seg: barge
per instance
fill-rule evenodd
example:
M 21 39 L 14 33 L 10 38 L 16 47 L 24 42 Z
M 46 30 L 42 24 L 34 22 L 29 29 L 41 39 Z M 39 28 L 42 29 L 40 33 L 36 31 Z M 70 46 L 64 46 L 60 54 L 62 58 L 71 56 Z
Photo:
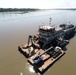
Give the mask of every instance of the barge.
M 28 43 L 24 45 L 18 46 L 18 50 L 26 57 L 27 57 L 28 62 L 32 65 L 41 73 L 45 72 L 48 68 L 49 67 L 54 63 L 61 57 L 65 54 L 64 46 L 65 48 L 66 46 L 69 42 L 67 39 L 67 37 L 71 36 L 71 34 L 75 34 L 76 30 L 76 26 L 75 26 L 71 24 L 69 25 L 65 24 L 61 24 L 58 28 L 56 28 L 52 26 L 39 26 L 39 29 L 36 35 L 33 36 L 29 35 L 28 39 Z
M 38 72 L 42 74 L 43 73 L 51 66 L 61 57 L 66 53 L 60 48 L 58 47 L 55 48 L 57 49 L 50 51 L 50 53 L 46 53 L 44 50 L 40 49 L 37 53 L 32 56 L 28 58 L 28 62 L 36 68 L 37 71 L 38 69 Z M 47 51 L 47 50 L 46 49 L 46 51 Z M 57 51 L 58 51 L 58 52 L 57 53 Z M 40 56 L 40 54 L 41 54 L 41 55 Z

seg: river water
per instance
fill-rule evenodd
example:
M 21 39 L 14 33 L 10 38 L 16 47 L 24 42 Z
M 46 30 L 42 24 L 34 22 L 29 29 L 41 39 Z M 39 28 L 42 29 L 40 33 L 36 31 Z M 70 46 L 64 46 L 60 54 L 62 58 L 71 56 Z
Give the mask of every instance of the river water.
M 27 43 L 28 36 L 29 34 L 33 35 L 37 32 L 39 25 L 49 25 L 49 20 L 50 16 L 52 18 L 51 27 L 52 25 L 56 26 L 59 25 L 63 23 L 71 23 L 75 25 L 76 25 L 76 11 L 66 10 L 51 10 L 47 11 L 44 11 L 32 12 L 24 14 L 1 14 L 0 12 L 0 75 L 37 75 L 39 74 L 35 73 L 32 67 L 27 61 L 27 60 L 18 50 L 18 46 L 23 44 Z M 74 38 L 70 39 L 70 43 L 67 46 L 67 50 L 65 55 L 55 63 L 52 67 L 48 69 L 48 71 L 43 74 L 46 75 L 76 75 L 76 37 L 72 37 Z

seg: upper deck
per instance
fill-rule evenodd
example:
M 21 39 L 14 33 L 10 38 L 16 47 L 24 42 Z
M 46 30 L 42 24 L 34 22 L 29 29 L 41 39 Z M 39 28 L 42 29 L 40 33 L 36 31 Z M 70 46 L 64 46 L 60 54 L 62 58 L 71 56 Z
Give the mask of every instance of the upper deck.
M 44 36 L 48 37 L 52 35 L 53 34 L 61 32 L 62 28 L 58 27 L 48 26 L 39 26 L 38 35 L 40 36 Z
M 55 27 L 49 26 L 39 26 L 39 29 L 42 30 L 48 31 L 47 30 L 49 31 L 52 30 L 55 30 Z

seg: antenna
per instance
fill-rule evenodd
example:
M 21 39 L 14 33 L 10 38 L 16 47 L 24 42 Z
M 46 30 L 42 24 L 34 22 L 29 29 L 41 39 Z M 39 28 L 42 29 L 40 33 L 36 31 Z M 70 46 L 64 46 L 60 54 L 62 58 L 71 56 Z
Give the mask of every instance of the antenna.
M 44 23 L 41 24 L 44 25 Z
M 69 24 L 71 24 L 71 22 L 69 20 Z
M 49 21 L 49 25 L 51 25 L 51 20 L 53 19 L 49 18 L 50 20 Z

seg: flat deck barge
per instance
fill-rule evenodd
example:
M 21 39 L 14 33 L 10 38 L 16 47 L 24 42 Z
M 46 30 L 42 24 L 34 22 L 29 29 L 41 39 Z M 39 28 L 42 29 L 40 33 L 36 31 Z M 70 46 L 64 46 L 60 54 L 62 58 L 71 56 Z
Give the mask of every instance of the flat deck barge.
M 36 53 L 36 54 L 28 58 L 28 62 L 31 64 L 41 73 L 45 72 L 52 64 L 53 66 L 53 62 L 54 63 L 61 57 L 66 53 L 62 50 L 61 49 L 61 54 L 59 55 L 55 58 L 51 57 L 50 55 L 46 53 L 43 55 L 43 59 L 40 63 L 36 64 L 35 65 L 32 59 L 37 56 L 38 56 L 39 53 L 43 53 L 45 51 L 41 49 Z
M 29 45 L 27 44 L 19 46 L 18 45 L 18 50 L 28 58 L 29 57 L 35 54 L 39 49 L 38 46 L 36 49 L 35 47 L 35 43 L 33 44 L 30 43 Z M 37 45 L 37 44 L 36 43 L 36 45 Z

